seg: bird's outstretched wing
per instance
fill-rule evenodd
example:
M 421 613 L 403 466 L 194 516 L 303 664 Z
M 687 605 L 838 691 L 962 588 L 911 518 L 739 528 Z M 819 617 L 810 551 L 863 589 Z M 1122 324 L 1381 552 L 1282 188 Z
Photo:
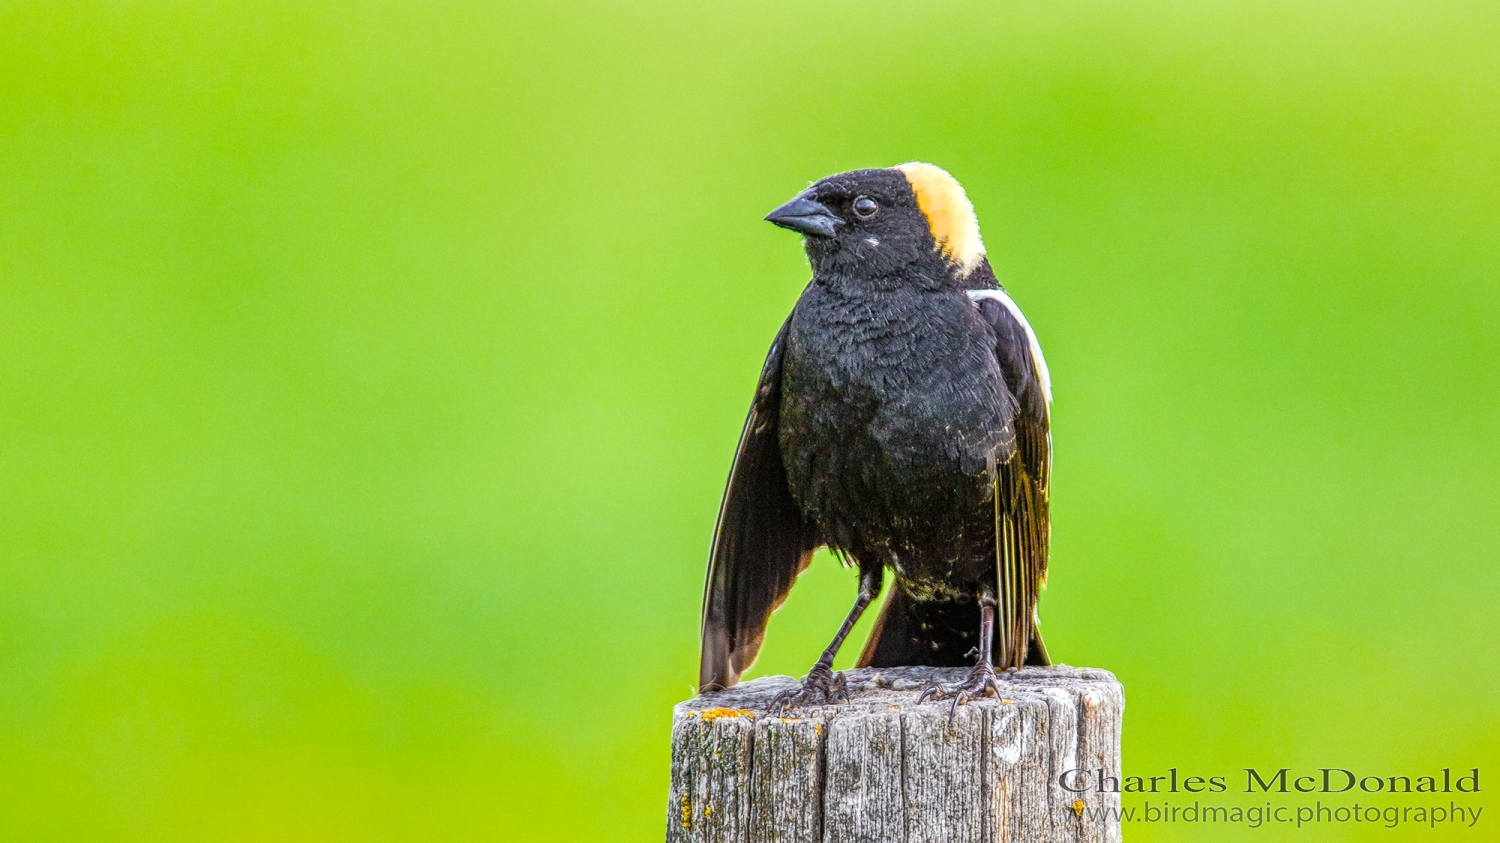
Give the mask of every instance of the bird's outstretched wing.
M 784 323 L 768 354 L 739 444 L 718 517 L 705 586 L 701 633 L 699 692 L 733 686 L 758 654 L 769 617 L 785 598 L 798 574 L 808 566 L 813 552 L 820 543 L 816 530 L 806 523 L 789 490 L 780 447 L 778 431 L 781 402 L 781 374 L 788 328 Z
M 1016 448 L 1006 461 L 995 466 L 995 511 L 999 599 L 995 664 L 1000 668 L 1049 662 L 1036 622 L 1036 607 L 1046 575 L 1050 536 L 1049 490 L 1051 467 L 1050 408 L 1050 377 L 1037 340 L 1021 311 L 1003 290 L 970 290 L 970 296 L 996 335 L 996 355 L 1007 386 L 1019 405 L 1013 420 Z

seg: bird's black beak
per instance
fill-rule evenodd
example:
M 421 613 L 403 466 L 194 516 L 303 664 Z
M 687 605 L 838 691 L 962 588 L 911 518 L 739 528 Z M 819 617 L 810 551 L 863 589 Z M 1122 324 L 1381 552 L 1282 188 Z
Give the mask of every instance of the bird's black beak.
M 836 227 L 843 222 L 825 205 L 803 195 L 796 197 L 776 209 L 766 216 L 766 220 L 778 226 L 810 235 L 824 237 L 832 237 L 835 233 Z

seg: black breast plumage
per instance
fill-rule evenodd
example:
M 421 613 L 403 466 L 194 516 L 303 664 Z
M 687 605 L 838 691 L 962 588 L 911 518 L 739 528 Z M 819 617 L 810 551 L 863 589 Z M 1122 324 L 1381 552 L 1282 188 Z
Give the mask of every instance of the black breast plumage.
M 907 586 L 972 596 L 976 584 L 994 573 L 993 465 L 1013 452 L 1015 400 L 1004 383 L 994 352 L 995 334 L 962 290 L 853 291 L 815 282 L 804 293 L 789 322 L 780 411 L 780 442 L 790 493 L 830 545 L 859 559 L 869 559 L 894 568 Z

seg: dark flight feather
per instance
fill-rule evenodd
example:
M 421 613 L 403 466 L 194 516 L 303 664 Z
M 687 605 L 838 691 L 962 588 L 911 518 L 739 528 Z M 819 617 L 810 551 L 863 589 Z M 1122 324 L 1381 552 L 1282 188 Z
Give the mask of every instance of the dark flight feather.
M 765 362 L 734 461 L 716 525 L 705 589 L 701 635 L 700 692 L 734 685 L 758 655 L 770 614 L 783 602 L 798 574 L 808 566 L 813 552 L 821 543 L 815 529 L 807 523 L 789 490 L 778 436 L 781 401 L 781 376 L 787 330 L 785 323 L 775 338 Z
M 993 298 L 981 298 L 977 303 L 981 314 L 996 332 L 996 355 L 1007 386 L 1019 404 L 1013 420 L 1016 447 L 1009 459 L 995 466 L 995 488 L 998 582 L 1000 599 L 995 660 L 997 668 L 1049 662 L 1039 632 L 1035 627 L 1035 608 L 1045 581 L 1050 539 L 1049 493 L 1051 465 L 1050 410 L 1041 377 L 1041 364 L 1033 358 L 1030 332 L 1003 303 Z

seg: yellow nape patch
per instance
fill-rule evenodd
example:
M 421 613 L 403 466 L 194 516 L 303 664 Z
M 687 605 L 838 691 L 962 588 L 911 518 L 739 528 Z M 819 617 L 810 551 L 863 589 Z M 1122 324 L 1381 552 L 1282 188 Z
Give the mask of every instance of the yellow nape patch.
M 945 256 L 966 275 L 983 259 L 985 253 L 975 212 L 962 187 L 950 174 L 935 165 L 919 162 L 910 162 L 894 168 L 903 173 L 913 190 L 919 207 L 927 218 L 932 235 Z

